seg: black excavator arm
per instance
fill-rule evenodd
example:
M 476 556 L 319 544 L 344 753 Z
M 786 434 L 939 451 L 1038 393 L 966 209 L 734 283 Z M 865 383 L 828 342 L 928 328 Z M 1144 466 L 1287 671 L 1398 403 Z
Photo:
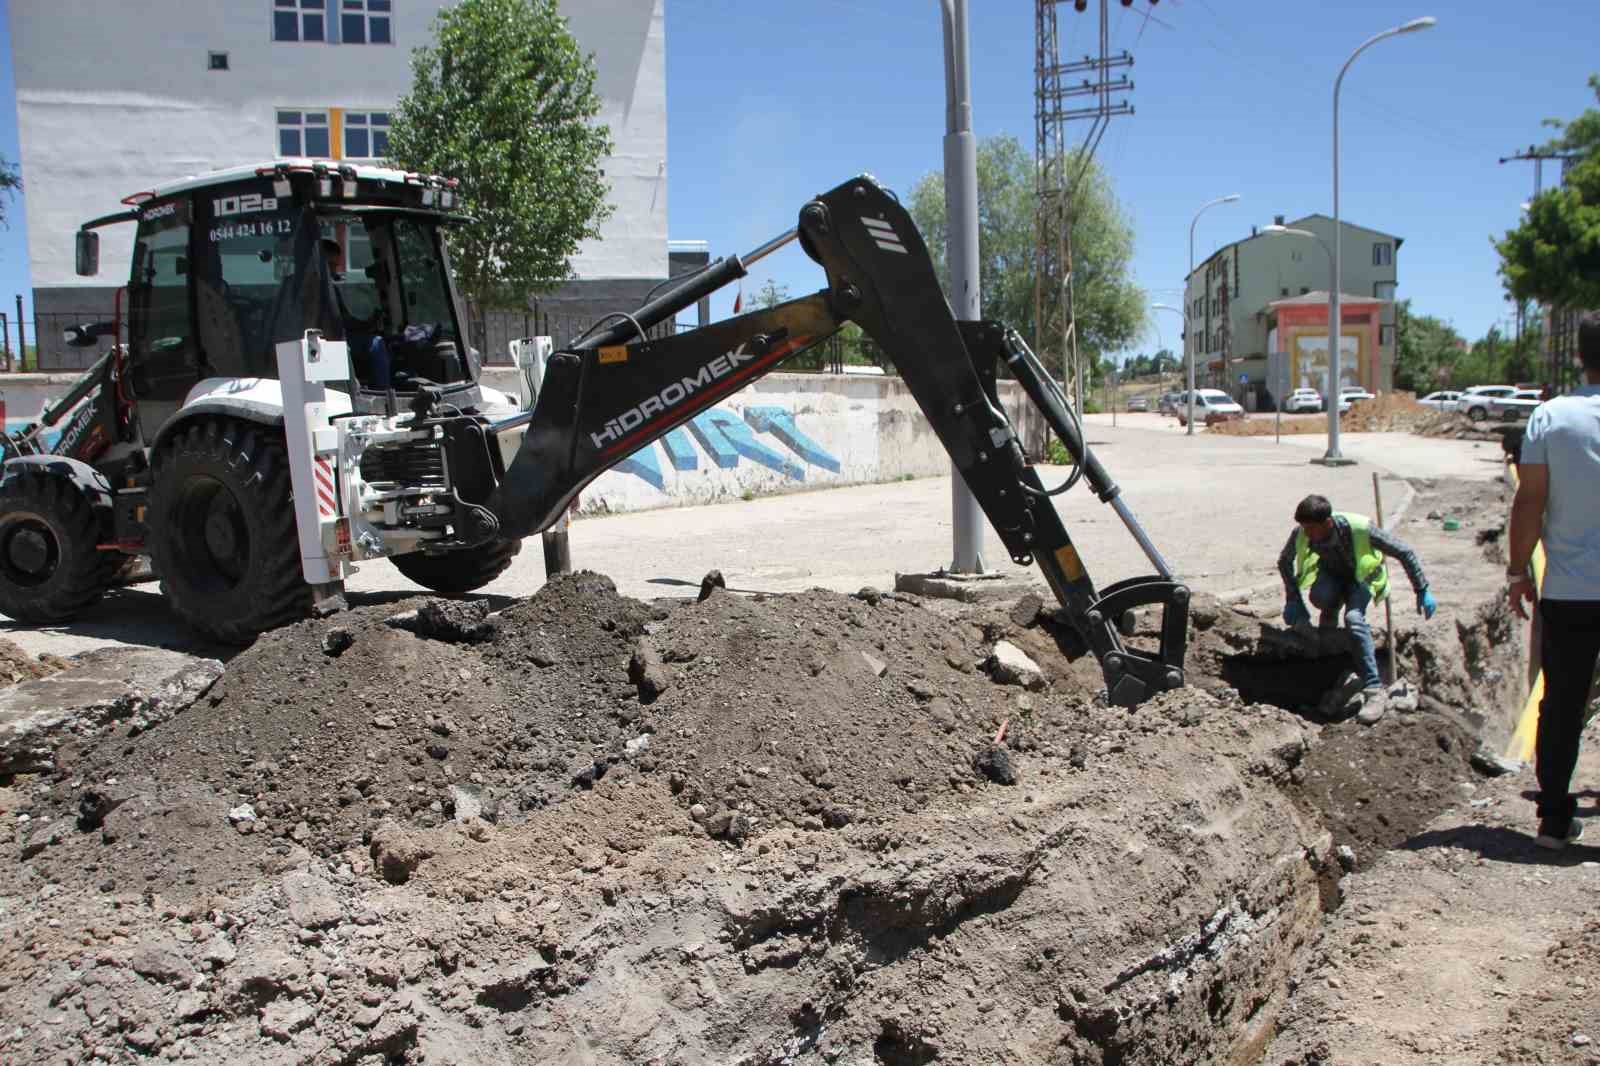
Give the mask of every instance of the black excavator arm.
M 585 484 L 634 452 L 853 320 L 881 347 L 918 403 L 1011 556 L 1020 565 L 1038 564 L 1072 624 L 1100 661 L 1112 702 L 1132 707 L 1157 692 L 1182 685 L 1189 597 L 1124 504 L 1119 489 L 1085 445 L 1081 424 L 1021 337 L 1000 323 L 955 321 L 922 239 L 900 202 L 868 176 L 848 181 L 804 205 L 797 229 L 740 258 L 724 259 L 679 282 L 629 315 L 615 315 L 550 358 L 534 410 L 491 428 L 500 431 L 527 424 L 520 449 L 486 502 L 504 536 L 520 537 L 551 526 Z M 1003 360 L 1078 464 L 1065 487 L 1080 478 L 1121 517 L 1158 572 L 1096 589 L 1050 498 L 1027 457 L 995 394 L 996 369 Z M 645 331 L 747 272 L 748 264 L 796 237 L 827 274 L 828 287 L 819 293 L 678 335 L 650 340 Z M 1151 605 L 1163 608 L 1158 648 L 1143 651 L 1124 644 L 1118 625 L 1126 611 Z

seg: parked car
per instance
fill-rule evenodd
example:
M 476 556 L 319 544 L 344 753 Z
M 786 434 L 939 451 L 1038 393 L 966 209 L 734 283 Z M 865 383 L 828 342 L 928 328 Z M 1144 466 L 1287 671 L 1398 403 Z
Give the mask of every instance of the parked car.
M 1178 392 L 1171 392 L 1162 394 L 1158 402 L 1158 412 L 1162 414 L 1173 415 L 1177 414 L 1177 402 L 1182 393 Z
M 1147 412 L 1150 406 L 1148 397 L 1143 395 L 1128 398 L 1126 407 L 1129 412 Z
M 1375 395 L 1360 386 L 1343 387 L 1340 394 L 1342 403 L 1352 403 L 1360 401 L 1375 399 Z
M 1422 405 L 1439 410 L 1455 410 L 1457 402 L 1462 394 L 1458 391 L 1448 390 L 1444 390 L 1431 393 L 1421 398 L 1417 402 Z
M 1544 402 L 1542 390 L 1534 389 L 1517 389 L 1510 396 L 1490 398 L 1486 404 L 1488 409 L 1487 416 L 1504 421 L 1519 421 L 1526 420 L 1535 408 Z
M 1314 388 L 1297 388 L 1291 393 L 1282 406 L 1282 410 L 1286 413 L 1320 412 L 1324 409 L 1323 396 Z
M 1463 391 L 1456 404 L 1456 410 L 1474 421 L 1484 421 L 1489 415 L 1488 400 L 1509 396 L 1516 391 L 1515 386 L 1503 385 L 1490 385 L 1488 386 L 1473 386 Z
M 1194 394 L 1195 419 L 1208 426 L 1224 421 L 1245 418 L 1245 410 L 1223 391 L 1216 389 L 1197 389 Z M 1181 393 L 1176 402 L 1179 425 L 1187 425 L 1188 393 Z

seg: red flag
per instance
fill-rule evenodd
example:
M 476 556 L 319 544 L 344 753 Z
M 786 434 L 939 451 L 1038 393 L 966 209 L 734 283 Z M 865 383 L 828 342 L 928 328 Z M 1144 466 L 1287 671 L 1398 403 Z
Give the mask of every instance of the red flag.
M 742 280 L 736 291 L 736 297 L 733 304 L 732 313 L 737 316 L 740 312 L 742 307 Z

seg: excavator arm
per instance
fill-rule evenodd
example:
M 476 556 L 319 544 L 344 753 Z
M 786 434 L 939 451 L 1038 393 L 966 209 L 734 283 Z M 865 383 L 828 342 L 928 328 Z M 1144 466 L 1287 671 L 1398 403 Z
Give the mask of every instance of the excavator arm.
M 797 228 L 743 258 L 724 259 L 679 282 L 631 314 L 616 315 L 550 358 L 533 410 L 488 428 L 500 434 L 526 427 L 516 455 L 485 502 L 503 536 L 521 537 L 553 525 L 585 484 L 634 452 L 853 321 L 879 345 L 921 407 L 945 449 L 1016 563 L 1039 566 L 1071 624 L 1100 661 L 1112 702 L 1132 707 L 1159 691 L 1182 686 L 1189 597 L 1122 500 L 1120 490 L 1086 446 L 1078 419 L 1020 336 L 1000 323 L 955 321 L 920 234 L 900 202 L 868 176 L 850 180 L 804 205 Z M 1033 468 L 996 397 L 996 371 L 1002 361 L 1044 415 L 1077 464 L 1064 489 L 1080 478 L 1119 515 L 1158 573 L 1096 589 L 1050 498 Z M 795 238 L 827 274 L 828 287 L 815 294 L 671 337 L 650 339 L 647 330 L 747 272 L 749 264 Z M 1118 623 L 1138 607 L 1161 607 L 1160 637 L 1153 649 L 1125 644 Z

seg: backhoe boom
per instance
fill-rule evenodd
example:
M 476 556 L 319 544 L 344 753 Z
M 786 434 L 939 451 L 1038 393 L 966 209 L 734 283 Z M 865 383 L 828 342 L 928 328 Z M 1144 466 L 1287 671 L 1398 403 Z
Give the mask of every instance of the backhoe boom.
M 792 238 L 788 233 L 746 257 L 724 260 L 678 283 L 631 314 L 613 316 L 551 357 L 533 410 L 490 429 L 504 432 L 527 426 L 516 455 L 487 502 L 503 536 L 519 537 L 552 526 L 585 484 L 634 452 L 853 321 L 874 340 L 889 358 L 1016 563 L 1039 565 L 1069 620 L 1099 659 L 1113 703 L 1131 707 L 1156 692 L 1182 685 L 1189 590 L 1178 582 L 1121 499 L 1119 489 L 1086 446 L 1077 417 L 1019 336 L 998 322 L 956 322 L 942 293 L 925 245 L 909 215 L 894 197 L 869 177 L 858 177 L 808 202 L 800 212 L 798 238 L 826 274 L 829 286 L 816 294 L 663 339 L 649 339 L 644 332 L 746 272 L 748 263 Z M 1083 477 L 1098 497 L 1113 506 L 1158 571 L 1097 590 L 996 396 L 996 370 L 1004 361 L 1078 464 L 1071 480 Z M 1119 628 L 1125 614 L 1145 605 L 1164 609 L 1158 648 L 1140 651 L 1124 644 Z

